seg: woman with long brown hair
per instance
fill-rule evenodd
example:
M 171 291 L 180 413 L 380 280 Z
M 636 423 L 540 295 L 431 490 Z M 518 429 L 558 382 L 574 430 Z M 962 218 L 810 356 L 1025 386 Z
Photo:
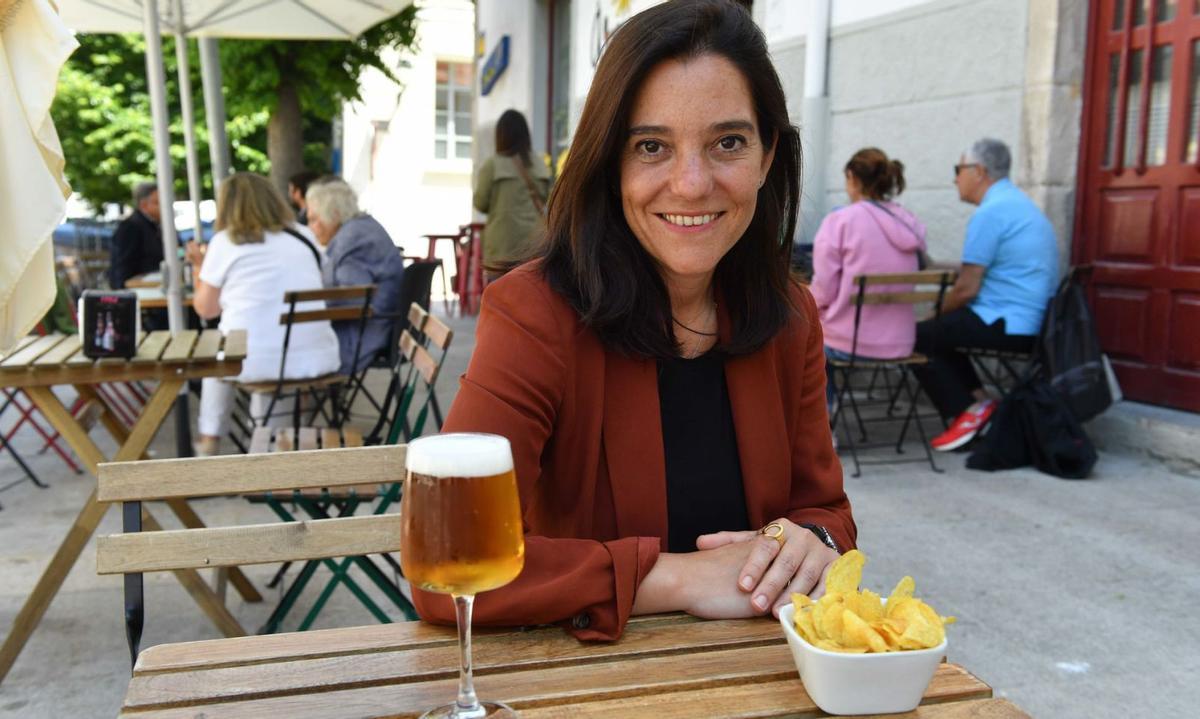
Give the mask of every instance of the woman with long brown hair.
M 597 68 L 564 171 L 550 198 L 547 243 L 539 258 L 510 271 L 485 291 L 474 354 L 444 429 L 502 434 L 511 441 L 526 530 L 525 570 L 511 585 L 479 597 L 475 613 L 480 624 L 560 623 L 582 639 L 615 639 L 631 614 L 682 611 L 709 618 L 752 616 L 777 610 L 794 592 L 821 593 L 824 573 L 840 551 L 853 547 L 856 532 L 830 436 L 825 406 L 822 341 L 815 303 L 789 275 L 789 254 L 799 198 L 800 144 L 763 37 L 746 10 L 730 0 L 682 0 L 658 5 L 631 18 L 611 38 Z M 416 605 L 424 617 L 452 623 L 455 614 L 448 598 L 417 591 Z
M 549 170 L 543 162 L 535 161 L 528 124 L 520 112 L 509 108 L 500 116 L 495 129 L 496 154 L 485 161 L 476 174 L 473 202 L 476 209 L 489 215 L 483 234 L 483 256 L 485 265 L 490 268 L 500 267 L 530 253 L 536 241 L 550 186 Z

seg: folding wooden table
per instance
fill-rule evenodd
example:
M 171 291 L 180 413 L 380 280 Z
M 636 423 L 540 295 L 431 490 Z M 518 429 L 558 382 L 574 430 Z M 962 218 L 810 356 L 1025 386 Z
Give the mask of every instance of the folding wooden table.
M 142 336 L 135 358 L 92 360 L 81 353 L 79 336 L 55 335 L 27 338 L 0 361 L 0 387 L 20 388 L 31 398 L 48 421 L 60 432 L 94 476 L 100 463 L 108 461 L 84 428 L 52 391 L 54 385 L 72 384 L 81 397 L 96 402 L 103 410 L 99 418 L 120 446 L 112 461 L 140 460 L 181 391 L 190 379 L 238 375 L 246 352 L 246 333 L 240 330 L 224 335 L 217 330 L 186 330 L 173 335 L 161 330 Z M 0 682 L 6 676 L 107 510 L 108 505 L 97 503 L 94 489 L 13 623 L 0 651 Z M 100 383 L 150 381 L 158 383 L 131 429 L 120 422 L 94 387 Z M 246 633 L 225 606 L 223 601 L 194 570 L 175 572 L 184 587 L 225 636 L 241 636 Z M 247 601 L 261 601 L 261 597 L 243 574 L 232 569 L 229 581 Z M 174 501 L 168 505 L 188 528 L 204 525 L 185 501 Z M 143 524 L 148 530 L 161 528 L 148 512 Z
M 772 619 L 701 621 L 681 614 L 635 618 L 617 643 L 581 643 L 555 627 L 526 630 L 477 630 L 473 642 L 475 682 L 480 699 L 505 701 L 525 719 L 597 717 L 705 717 L 711 719 L 826 716 L 807 695 L 778 622 Z M 239 719 L 286 716 L 292 719 L 356 719 L 417 716 L 428 709 L 454 700 L 457 681 L 458 653 L 454 628 L 410 623 L 161 645 L 144 650 L 137 661 L 120 716 L 127 719 L 193 719 L 200 716 Z M 1005 700 L 992 698 L 992 688 L 959 665 L 941 664 L 916 711 L 895 717 L 927 719 L 1015 719 L 1029 716 Z

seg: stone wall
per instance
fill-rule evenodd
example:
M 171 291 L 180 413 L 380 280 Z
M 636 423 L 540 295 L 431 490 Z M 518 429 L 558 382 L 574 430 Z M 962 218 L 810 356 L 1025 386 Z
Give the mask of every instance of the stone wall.
M 958 199 L 951 172 L 963 149 L 978 137 L 991 136 L 1008 142 L 1014 154 L 1013 179 L 1041 205 L 1055 225 L 1065 258 L 1069 247 L 1072 225 L 1087 3 L 1083 0 L 933 0 L 922 5 L 832 29 L 829 60 L 830 134 L 826 154 L 807 146 L 805 160 L 812 170 L 823 168 L 826 184 L 825 211 L 846 203 L 842 167 L 858 148 L 876 145 L 905 163 L 908 188 L 899 200 L 927 223 L 930 252 L 936 259 L 955 259 L 960 255 L 966 223 L 973 209 Z M 772 53 L 785 88 L 795 123 L 802 125 L 804 37 L 784 39 L 772 44 Z

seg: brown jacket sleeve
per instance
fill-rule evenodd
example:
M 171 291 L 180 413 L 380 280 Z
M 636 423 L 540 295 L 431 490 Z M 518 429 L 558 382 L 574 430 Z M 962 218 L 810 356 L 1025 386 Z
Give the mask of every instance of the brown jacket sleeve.
M 526 524 L 525 568 L 511 585 L 478 596 L 474 617 L 479 625 L 520 625 L 569 621 L 568 630 L 581 639 L 617 639 L 629 617 L 639 582 L 652 569 L 659 552 L 659 538 L 629 537 L 607 542 L 585 539 L 550 538 L 530 533 L 529 510 L 540 482 L 577 482 L 575 473 L 552 477 L 542 475 L 542 453 L 556 430 L 556 418 L 567 387 L 573 354 L 570 342 L 577 329 L 573 311 L 526 267 L 489 286 L 476 328 L 476 347 L 442 431 L 490 432 L 510 438 Z M 454 623 L 455 614 L 449 597 L 414 590 L 415 607 L 425 620 Z
M 833 448 L 825 397 L 825 360 L 819 314 L 814 299 L 807 289 L 798 287 L 792 296 L 802 315 L 795 328 L 789 328 L 784 346 L 791 357 L 789 362 L 799 364 L 802 370 L 783 383 L 792 414 L 791 441 L 791 464 L 792 478 L 788 518 L 799 524 L 806 523 L 825 527 L 843 552 L 856 547 L 856 527 L 843 486 L 841 465 Z

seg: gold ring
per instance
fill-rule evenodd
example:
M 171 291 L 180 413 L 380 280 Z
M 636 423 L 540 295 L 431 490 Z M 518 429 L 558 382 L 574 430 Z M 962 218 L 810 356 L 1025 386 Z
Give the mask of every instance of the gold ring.
M 781 548 L 785 543 L 784 532 L 784 528 L 779 522 L 771 522 L 760 529 L 759 534 L 773 539 L 778 543 Z

